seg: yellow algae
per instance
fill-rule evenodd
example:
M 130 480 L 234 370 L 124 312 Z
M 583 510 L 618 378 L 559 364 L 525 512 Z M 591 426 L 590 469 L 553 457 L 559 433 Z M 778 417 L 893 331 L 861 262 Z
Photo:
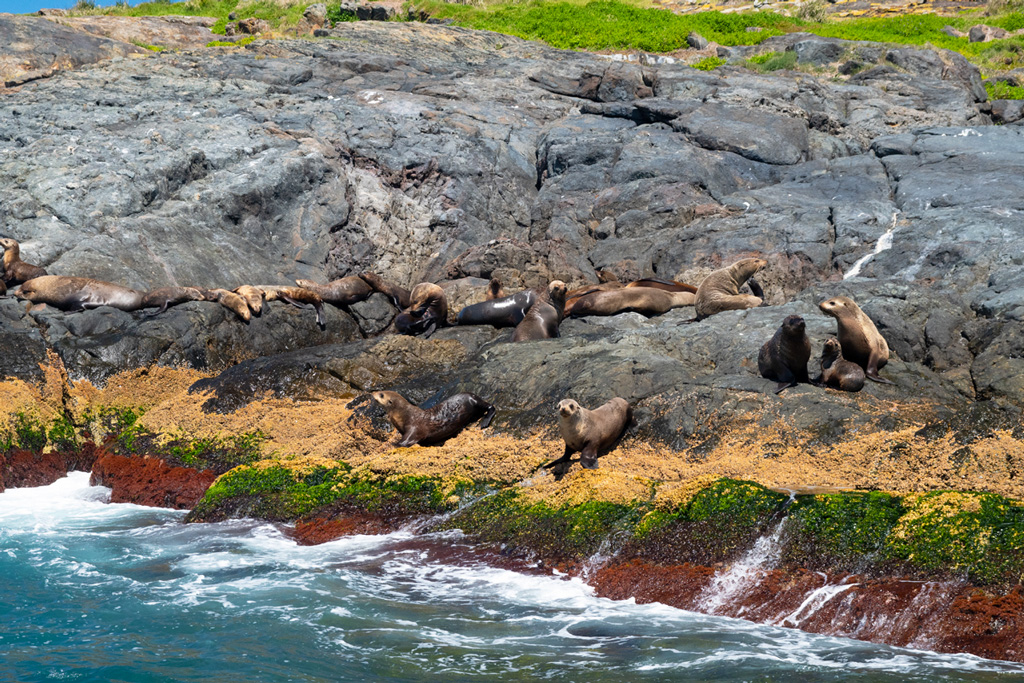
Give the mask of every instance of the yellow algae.
M 652 492 L 652 483 L 649 479 L 609 469 L 588 470 L 584 469 L 573 469 L 559 482 L 552 475 L 539 483 L 520 489 L 520 495 L 527 504 L 544 503 L 555 508 L 578 506 L 588 502 L 606 502 L 625 505 L 639 501 L 651 500 Z
M 720 476 L 716 474 L 704 474 L 689 480 L 671 482 L 659 487 L 654 501 L 656 509 L 667 510 L 679 509 L 685 506 L 701 491 L 719 480 Z
M 87 407 L 108 407 L 146 410 L 166 400 L 186 394 L 189 387 L 195 382 L 213 375 L 198 370 L 153 366 L 153 367 L 124 371 L 111 376 L 102 388 L 97 388 L 87 380 L 72 381 L 70 391 L 72 413 L 77 416 L 81 415 Z

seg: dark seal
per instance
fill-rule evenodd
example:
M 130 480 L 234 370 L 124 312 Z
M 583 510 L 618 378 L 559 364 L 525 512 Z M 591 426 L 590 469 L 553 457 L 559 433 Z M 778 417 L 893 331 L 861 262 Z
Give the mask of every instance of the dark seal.
M 441 443 L 459 433 L 465 426 L 482 417 L 480 425 L 482 429 L 489 425 L 495 414 L 495 407 L 475 394 L 469 393 L 458 393 L 425 410 L 413 405 L 397 392 L 389 391 L 377 391 L 372 394 L 373 400 L 385 408 L 391 423 L 402 436 L 396 447 L 406 447 L 418 444 L 423 445 L 432 445 Z
M 794 386 L 798 383 L 810 383 L 806 365 L 811 357 L 811 344 L 806 335 L 804 319 L 798 315 L 791 315 L 786 317 L 771 339 L 763 344 L 758 355 L 758 369 L 762 377 L 778 382 L 775 393 L 779 393 L 785 389 Z

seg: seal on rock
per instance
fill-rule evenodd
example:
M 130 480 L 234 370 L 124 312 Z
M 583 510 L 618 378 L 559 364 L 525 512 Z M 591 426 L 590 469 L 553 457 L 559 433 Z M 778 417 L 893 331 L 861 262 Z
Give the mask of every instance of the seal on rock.
M 6 296 L 7 292 L 7 287 L 5 283 L 4 283 L 2 279 L 0 279 L 0 297 Z
M 264 293 L 260 288 L 250 285 L 244 285 L 235 289 L 234 292 L 243 298 L 248 306 L 252 314 L 257 315 L 261 315 Z
M 400 333 L 414 336 L 421 335 L 428 337 L 438 328 L 447 326 L 448 304 L 443 289 L 438 285 L 431 283 L 420 283 L 415 286 L 410 294 L 410 304 L 395 319 L 394 323 L 396 331 Z
M 685 292 L 696 293 L 698 288 L 692 285 L 675 281 L 652 277 L 648 278 L 643 278 L 629 283 L 626 287 L 629 288 L 644 287 L 660 289 L 670 292 Z
M 864 369 L 867 378 L 879 383 L 894 384 L 878 376 L 879 370 L 887 364 L 889 356 L 888 345 L 871 320 L 852 299 L 844 296 L 838 296 L 818 304 L 823 313 L 836 319 L 838 326 L 838 337 L 843 357 L 855 363 Z
M 485 301 L 500 299 L 506 296 L 502 287 L 501 281 L 496 278 L 492 278 L 489 282 L 485 294 Z
M 843 391 L 854 392 L 860 391 L 864 386 L 866 376 L 864 370 L 857 364 L 843 358 L 839 340 L 835 338 L 828 338 L 823 347 L 820 364 L 822 373 L 818 380 L 826 385 Z
M 2 278 L 7 285 L 14 286 L 35 278 L 46 276 L 47 272 L 44 268 L 22 261 L 20 257 L 20 244 L 12 238 L 1 238 L 0 245 L 4 250 L 2 263 L 3 267 Z
M 310 280 L 301 279 L 296 281 L 297 287 L 313 292 L 319 296 L 322 301 L 337 306 L 348 306 L 366 300 L 375 291 L 364 278 L 357 276 L 348 276 L 333 281 L 325 285 L 318 284 Z
M 522 320 L 516 327 L 512 338 L 512 342 L 556 338 L 560 335 L 558 329 L 564 315 L 565 298 L 567 289 L 565 282 L 558 280 L 550 281 L 546 292 L 540 295 L 526 313 Z
M 302 287 L 272 286 L 261 286 L 257 288 L 263 293 L 264 299 L 269 302 L 279 300 L 300 308 L 311 306 L 316 312 L 316 322 L 322 329 L 325 325 L 325 317 L 322 298 L 315 292 Z
M 28 280 L 22 284 L 19 297 L 35 304 L 47 304 L 66 311 L 79 311 L 105 306 L 109 306 L 126 311 L 136 311 L 142 307 L 143 294 L 135 290 L 112 283 L 89 278 L 46 275 Z
M 758 370 L 762 377 L 778 382 L 775 393 L 781 393 L 784 389 L 794 386 L 798 383 L 809 383 L 807 364 L 811 355 L 811 344 L 806 335 L 804 319 L 798 315 L 791 315 L 786 317 L 771 339 L 763 344 L 758 355 Z
M 251 320 L 251 312 L 249 306 L 244 298 L 234 292 L 223 289 L 214 289 L 205 292 L 205 300 L 219 303 L 224 307 L 233 312 L 241 319 L 247 323 Z
M 750 278 L 768 264 L 764 259 L 751 258 L 739 260 L 728 267 L 714 271 L 705 278 L 698 287 L 695 299 L 696 321 L 726 310 L 742 310 L 760 306 L 763 302 L 763 292 L 758 284 Z M 753 295 L 739 294 L 739 288 L 749 280 Z
M 140 308 L 159 307 L 157 311 L 149 315 L 150 317 L 161 314 L 170 306 L 191 301 L 206 301 L 206 294 L 204 290 L 194 287 L 165 287 L 148 291 L 143 295 Z
M 695 294 L 688 291 L 667 291 L 663 289 L 650 287 L 635 287 L 631 285 L 611 291 L 599 291 L 588 294 L 576 300 L 569 310 L 570 317 L 576 318 L 588 316 L 610 316 L 625 312 L 636 312 L 648 317 L 660 315 L 674 308 L 694 305 Z
M 413 299 L 412 293 L 404 288 L 385 280 L 375 273 L 371 272 L 359 273 L 360 278 L 371 287 L 371 292 L 379 292 L 384 294 L 392 301 L 393 305 L 401 310 L 409 308 L 412 303 Z
M 379 391 L 371 393 L 373 400 L 385 408 L 390 422 L 402 436 L 396 447 L 405 447 L 417 444 L 428 445 L 440 443 L 458 434 L 465 426 L 482 417 L 481 429 L 488 427 L 495 414 L 495 407 L 475 394 L 469 393 L 458 393 L 425 410 L 412 404 L 397 392 L 389 391 Z
M 537 292 L 533 289 L 526 289 L 513 295 L 487 300 L 461 308 L 457 316 L 457 325 L 491 325 L 498 328 L 513 327 L 519 324 L 525 316 L 527 312 L 537 299 Z
M 632 409 L 625 399 L 617 397 L 593 410 L 585 409 L 572 399 L 563 399 L 558 405 L 560 433 L 565 443 L 565 450 L 562 457 L 544 466 L 554 472 L 557 478 L 565 474 L 569 467 L 572 454 L 581 452 L 580 462 L 583 467 L 589 469 L 598 469 L 597 458 L 610 450 L 625 432 L 632 418 Z

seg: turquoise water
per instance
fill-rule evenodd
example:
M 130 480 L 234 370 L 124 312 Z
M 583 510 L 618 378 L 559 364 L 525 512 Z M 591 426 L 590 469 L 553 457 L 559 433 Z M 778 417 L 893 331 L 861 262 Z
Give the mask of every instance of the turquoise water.
M 652 605 L 596 598 L 584 583 L 557 576 L 528 575 L 494 568 L 479 561 L 456 533 L 418 537 L 402 532 L 379 537 L 357 536 L 314 547 L 299 547 L 274 526 L 250 521 L 184 526 L 181 511 L 106 504 L 107 489 L 88 486 L 88 474 L 75 473 L 51 486 L 0 493 L 0 678 L 5 681 L 487 681 L 827 681 L 1024 681 L 1024 666 L 957 655 L 941 655 L 820 636 Z

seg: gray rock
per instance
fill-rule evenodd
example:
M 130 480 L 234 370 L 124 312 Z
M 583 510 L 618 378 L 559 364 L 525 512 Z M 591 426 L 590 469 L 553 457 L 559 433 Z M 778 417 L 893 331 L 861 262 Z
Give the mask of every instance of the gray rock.
M 815 39 L 809 39 L 795 43 L 792 48 L 797 54 L 798 62 L 815 65 L 823 65 L 838 61 L 846 51 L 845 46 L 840 42 Z
M 1016 122 L 1024 119 L 1024 100 L 993 100 L 991 103 L 991 115 L 994 122 L 1007 124 Z
M 1009 32 L 1001 28 L 981 24 L 970 27 L 967 36 L 970 43 L 985 42 L 1004 38 L 1008 36 Z
M 686 38 L 687 43 L 690 48 L 698 50 L 704 50 L 709 46 L 709 42 L 697 32 L 691 31 Z

